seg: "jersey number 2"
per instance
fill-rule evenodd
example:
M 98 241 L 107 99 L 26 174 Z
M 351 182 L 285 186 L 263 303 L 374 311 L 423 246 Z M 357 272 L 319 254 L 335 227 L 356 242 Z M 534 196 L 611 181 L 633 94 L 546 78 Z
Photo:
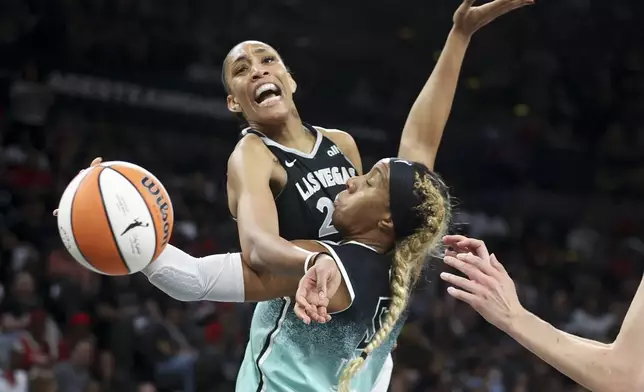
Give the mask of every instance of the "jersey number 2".
M 330 198 L 326 197 L 323 197 L 318 200 L 316 207 L 320 212 L 326 214 L 321 226 L 319 230 L 319 238 L 327 236 L 338 233 L 337 229 L 332 225 L 332 217 L 334 210 L 334 205 Z
M 369 343 L 373 338 L 378 330 L 381 328 L 385 317 L 389 309 L 391 298 L 387 297 L 380 297 L 380 298 L 376 307 L 374 315 L 372 319 L 372 324 L 368 330 L 366 331 L 362 340 L 356 348 L 358 350 L 364 350 Z

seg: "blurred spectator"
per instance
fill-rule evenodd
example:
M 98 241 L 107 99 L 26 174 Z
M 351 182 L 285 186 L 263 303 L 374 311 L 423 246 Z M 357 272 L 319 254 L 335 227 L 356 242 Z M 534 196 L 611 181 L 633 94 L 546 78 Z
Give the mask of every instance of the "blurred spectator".
M 33 310 L 28 317 L 28 323 L 25 331 L 21 333 L 20 340 L 23 348 L 24 356 L 23 368 L 28 370 L 35 366 L 45 366 L 50 364 L 59 358 L 59 332 L 56 326 L 44 310 Z
M 91 379 L 91 366 L 93 365 L 94 349 L 95 345 L 93 339 L 87 338 L 76 342 L 76 344 L 71 350 L 71 354 L 68 360 L 57 363 L 54 367 L 58 388 L 62 391 L 77 392 L 85 392 L 86 388 L 90 385 Z
M 172 382 L 171 377 L 180 377 L 182 389 L 186 392 L 195 392 L 196 388 L 195 373 L 196 352 L 189 342 L 183 325 L 185 318 L 181 306 L 173 302 L 167 309 L 164 315 L 156 314 L 144 335 L 148 349 L 147 354 L 147 360 L 152 363 L 155 370 L 157 382 L 161 384 Z
M 10 357 L 7 364 L 3 368 L 0 378 L 0 392 L 25 392 L 29 391 L 28 373 L 21 366 L 24 360 L 24 355 L 23 348 L 17 341 L 13 346 L 10 352 Z
M 11 285 L 11 289 L 0 305 L 0 312 L 2 315 L 2 326 L 5 331 L 16 331 L 27 327 L 29 323 L 29 314 L 32 310 L 36 310 L 42 306 L 42 301 L 36 292 L 35 283 L 32 275 L 26 272 L 18 272 Z
M 30 391 L 232 392 L 245 346 L 253 305 L 208 303 L 176 304 L 149 284 L 142 274 L 115 278 L 97 275 L 78 265 L 61 245 L 52 212 L 69 181 L 96 156 L 138 163 L 159 176 L 172 196 L 176 219 L 172 243 L 196 256 L 239 250 L 236 226 L 229 216 L 225 186 L 227 158 L 237 141 L 238 128 L 233 117 L 227 117 L 219 76 L 221 61 L 233 44 L 252 35 L 275 45 L 291 67 L 299 86 L 296 98 L 304 120 L 346 130 L 356 136 L 366 169 L 381 157 L 396 154 L 401 124 L 442 47 L 454 5 L 450 2 L 411 2 L 397 8 L 380 1 L 361 4 L 360 12 L 369 18 L 356 18 L 355 3 L 282 1 L 266 7 L 252 3 L 97 1 L 28 2 L 13 0 L 0 2 L 0 362 L 0 391 L 24 390 L 29 367 Z M 546 2 L 485 27 L 471 44 L 437 165 L 456 197 L 454 230 L 482 237 L 505 262 L 527 307 L 560 328 L 610 342 L 642 275 L 644 223 L 644 53 L 639 39 L 644 10 L 641 2 Z M 532 391 L 569 392 L 581 390 L 464 307 L 443 296 L 445 287 L 435 275 L 443 268 L 441 260 L 430 259 L 426 277 L 412 298 L 409 321 L 398 343 L 391 389 L 395 392 L 528 392 Z M 195 97 L 209 98 L 207 115 L 195 114 Z
M 59 390 L 56 381 L 55 375 L 51 369 L 37 369 L 36 371 L 32 371 L 30 375 L 29 388 L 29 392 L 58 392 Z

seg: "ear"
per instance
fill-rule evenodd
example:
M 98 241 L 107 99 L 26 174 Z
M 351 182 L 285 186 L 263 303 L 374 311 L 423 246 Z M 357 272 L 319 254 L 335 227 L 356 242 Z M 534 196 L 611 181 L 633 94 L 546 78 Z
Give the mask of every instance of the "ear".
M 296 92 L 297 88 L 297 84 L 290 73 L 288 75 L 288 83 L 292 94 L 294 94 Z
M 378 228 L 388 233 L 393 233 L 394 231 L 394 226 L 392 218 L 390 213 L 389 213 L 382 219 L 378 221 Z
M 238 113 L 242 111 L 240 104 L 237 101 L 232 95 L 228 95 L 227 98 L 227 107 L 229 111 L 236 113 Z

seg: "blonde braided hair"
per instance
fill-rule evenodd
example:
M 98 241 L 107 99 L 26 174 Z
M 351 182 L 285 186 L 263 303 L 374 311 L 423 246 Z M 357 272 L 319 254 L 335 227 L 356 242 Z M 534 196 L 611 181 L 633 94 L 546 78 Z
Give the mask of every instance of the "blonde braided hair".
M 446 232 L 451 213 L 450 201 L 447 193 L 443 194 L 439 188 L 446 188 L 438 177 L 433 179 L 428 176 L 421 177 L 416 173 L 415 189 L 423 196 L 423 203 L 417 207 L 418 212 L 425 218 L 425 224 L 413 234 L 396 244 L 392 270 L 391 288 L 392 294 L 391 304 L 380 328 L 362 352 L 366 354 L 352 360 L 345 366 L 340 379 L 339 392 L 350 392 L 350 382 L 364 364 L 366 355 L 370 354 L 384 342 L 395 326 L 399 318 L 406 309 L 411 290 L 420 276 L 427 254 L 437 246 L 442 237 Z

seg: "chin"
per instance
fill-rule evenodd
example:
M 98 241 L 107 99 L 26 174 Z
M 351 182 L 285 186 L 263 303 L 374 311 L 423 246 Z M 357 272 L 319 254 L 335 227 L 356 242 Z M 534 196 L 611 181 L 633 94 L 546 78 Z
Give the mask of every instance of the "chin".
M 258 108 L 257 110 L 258 122 L 266 124 L 280 124 L 285 122 L 289 119 L 290 112 L 285 105 L 275 105 L 277 106 L 266 108 Z
M 342 214 L 337 208 L 333 213 L 331 222 L 336 229 L 340 234 L 343 238 L 345 236 L 346 232 L 345 225 L 343 225 Z

